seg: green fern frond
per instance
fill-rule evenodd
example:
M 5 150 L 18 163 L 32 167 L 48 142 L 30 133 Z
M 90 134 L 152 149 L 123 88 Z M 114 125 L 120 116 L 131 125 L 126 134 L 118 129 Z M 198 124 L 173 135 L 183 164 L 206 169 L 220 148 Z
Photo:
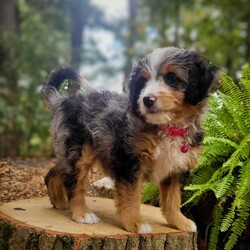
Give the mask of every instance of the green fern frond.
M 217 183 L 217 184 L 213 190 L 214 190 L 215 195 L 217 199 L 221 198 L 228 190 L 233 182 L 234 181 L 234 177 L 231 172 L 227 175 L 227 176 L 223 178 L 221 182 Z
M 206 133 L 210 135 L 211 136 L 216 136 L 220 138 L 225 138 L 227 137 L 227 133 L 224 129 L 223 125 L 218 121 L 217 120 L 215 116 L 214 118 L 211 110 L 209 114 L 208 112 L 208 115 L 205 121 L 204 122 L 204 126 L 206 129 Z
M 237 130 L 233 132 L 235 132 L 240 135 L 243 136 L 248 132 L 245 126 L 244 122 L 242 122 L 243 115 L 244 113 L 244 109 L 242 103 L 243 103 L 242 99 L 242 95 L 241 93 L 239 98 L 239 96 L 231 97 L 229 98 L 226 94 L 222 93 L 220 93 L 220 97 L 224 105 L 224 113 L 226 112 L 230 113 L 231 117 L 232 117 L 231 120 L 232 125 L 234 123 L 236 124 L 235 129 L 237 126 Z M 232 126 L 229 124 L 223 124 L 227 126 L 225 127 Z M 237 99 L 239 99 L 238 102 L 238 107 L 237 105 Z M 241 104 L 242 105 L 239 105 L 239 101 Z M 230 107 L 230 109 L 227 108 Z M 233 98 L 238 98 L 236 99 Z
M 232 223 L 236 213 L 239 210 L 243 207 L 247 208 L 249 207 L 250 209 L 250 197 L 248 198 L 250 190 L 249 191 L 250 175 L 250 170 L 249 172 L 250 166 L 250 161 L 248 161 L 248 163 L 244 165 L 239 174 L 239 180 L 236 185 L 238 189 L 236 195 L 229 211 L 225 216 L 222 221 L 221 228 L 221 232 L 225 232 L 228 230 Z
M 222 209 L 217 203 L 213 210 L 212 216 L 213 220 L 213 223 L 210 235 L 209 240 L 208 250 L 216 250 L 217 248 L 218 238 L 220 230 L 220 224 L 222 216 Z
M 198 167 L 197 170 L 192 173 L 192 184 L 196 185 L 199 184 L 203 184 L 209 181 L 209 180 L 213 174 L 215 170 L 214 168 L 208 165 L 202 165 L 204 166 L 199 165 L 199 169 Z M 206 168 L 204 171 L 203 168 Z
M 250 68 L 248 64 L 247 64 L 243 67 L 242 72 L 242 76 L 240 80 L 240 85 L 245 95 L 244 95 L 246 99 L 246 104 L 249 109 L 248 110 L 250 109 L 250 104 L 249 100 L 250 96 Z
M 249 133 L 248 127 L 246 127 L 244 122 L 242 122 L 244 118 L 249 118 L 249 114 L 246 114 L 246 109 L 244 101 L 247 97 L 247 96 L 248 95 L 244 96 L 244 92 L 235 84 L 234 83 L 231 78 L 230 79 L 227 75 L 223 74 L 222 77 L 223 85 L 222 83 L 222 88 L 224 92 L 225 93 L 220 93 L 220 97 L 223 98 L 223 102 L 226 106 L 231 108 L 227 110 L 229 111 L 233 117 L 239 128 L 239 132 L 243 133 L 243 135 L 245 135 Z
M 214 97 L 213 95 L 210 101 L 210 105 L 211 107 L 206 118 L 204 122 L 204 125 L 206 129 L 206 133 L 210 136 L 229 139 L 236 142 L 240 141 L 240 134 L 238 126 L 234 119 L 233 115 L 231 113 L 228 109 L 228 104 L 226 104 L 223 97 L 223 93 L 219 92 Z
M 233 205 L 232 206 L 229 210 L 227 214 L 226 214 L 222 220 L 221 226 L 220 228 L 221 232 L 225 232 L 228 231 L 228 230 L 231 226 L 235 217 L 235 211 L 236 207 L 237 206 Z
M 240 84 L 242 91 L 243 98 L 242 99 L 244 107 L 245 107 L 243 115 L 245 122 L 245 124 L 249 131 L 250 127 L 250 119 L 249 115 L 250 107 L 250 79 L 246 79 L 246 77 L 243 81 L 243 78 L 240 83 Z M 249 68 L 248 69 L 249 71 Z
M 245 64 L 242 69 L 242 73 L 241 71 L 242 76 L 240 82 L 241 83 L 244 81 L 250 80 L 250 68 L 249 64 Z M 250 91 L 250 87 L 249 85 L 249 89 Z
M 198 196 L 202 195 L 204 192 L 209 190 L 209 189 L 214 191 L 215 195 L 217 198 L 221 198 L 228 190 L 230 186 L 234 179 L 232 175 L 234 168 L 240 165 L 242 165 L 240 159 L 239 159 L 241 155 L 242 150 L 246 145 L 248 143 L 249 139 L 247 136 L 241 143 L 240 145 L 237 145 L 237 149 L 225 163 L 223 163 L 222 167 L 217 169 L 213 174 L 210 180 L 206 183 L 198 185 L 194 185 L 192 184 L 187 187 L 185 187 L 185 190 L 193 191 L 198 190 L 185 204 L 187 204 L 193 200 Z M 229 172 L 225 177 L 225 175 L 229 170 Z
M 246 215 L 244 215 L 237 219 L 233 222 L 232 230 L 232 234 L 230 235 L 229 239 L 226 244 L 225 246 L 225 250 L 229 250 L 233 249 L 233 248 L 236 244 L 238 239 L 242 234 L 245 229 L 245 223 L 247 218 Z
M 208 144 L 208 145 L 216 143 L 216 142 L 221 144 L 221 146 L 225 146 L 228 145 L 235 148 L 236 149 L 238 148 L 238 144 L 233 141 L 227 139 L 215 137 L 209 136 L 210 137 L 206 137 L 204 140 L 204 144 Z
M 197 190 L 204 191 L 207 189 L 204 187 L 208 186 L 203 184 L 197 185 L 190 184 L 189 186 L 185 187 L 185 190 L 193 191 Z
M 245 162 L 244 165 L 239 172 L 239 180 L 236 186 L 237 186 L 237 197 L 241 197 L 244 196 L 250 192 L 249 186 L 250 180 L 250 162 L 248 157 L 248 161 Z M 250 158 L 250 155 L 249 156 Z M 250 200 L 249 201 L 250 203 Z
M 207 185 L 202 184 L 200 185 L 196 185 L 190 184 L 190 185 L 183 188 L 187 191 L 197 191 L 195 192 L 194 192 L 192 196 L 187 199 L 187 201 L 185 201 L 182 205 L 182 206 L 186 206 L 186 205 L 191 203 L 195 201 L 197 201 L 197 199 L 201 197 L 201 195 L 205 193 L 205 192 L 211 188 Z
M 214 164 L 219 162 L 223 162 L 225 158 L 229 156 L 234 152 L 233 147 L 229 146 L 231 145 L 220 143 L 215 143 L 211 145 L 205 144 L 205 147 L 202 154 L 201 153 L 200 158 L 197 166 L 199 168 L 203 166 L 205 166 L 214 165 Z

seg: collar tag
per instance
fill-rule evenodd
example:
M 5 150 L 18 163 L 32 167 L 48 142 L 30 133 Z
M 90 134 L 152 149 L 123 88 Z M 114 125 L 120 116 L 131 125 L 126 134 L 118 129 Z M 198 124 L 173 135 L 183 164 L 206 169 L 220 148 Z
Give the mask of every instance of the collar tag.
M 163 128 L 162 130 L 166 135 L 173 136 L 183 136 L 185 141 L 185 136 L 188 135 L 188 128 L 182 128 L 170 127 L 166 127 L 168 128 Z M 183 153 L 187 153 L 188 151 L 188 147 L 186 143 L 183 143 L 181 147 L 180 146 L 180 151 Z

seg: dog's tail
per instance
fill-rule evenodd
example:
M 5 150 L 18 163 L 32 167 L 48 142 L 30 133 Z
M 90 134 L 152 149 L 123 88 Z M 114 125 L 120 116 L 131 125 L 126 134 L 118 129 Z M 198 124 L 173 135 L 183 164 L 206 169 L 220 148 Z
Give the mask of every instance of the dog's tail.
M 74 94 L 80 90 L 87 90 L 91 89 L 86 79 L 80 77 L 80 75 L 74 70 L 72 68 L 64 67 L 52 72 L 45 83 L 44 87 L 42 89 L 42 94 L 46 103 L 52 112 L 58 100 L 62 99 L 66 96 Z M 60 88 L 63 82 L 65 82 L 67 79 L 69 84 L 65 85 L 65 89 L 61 91 Z

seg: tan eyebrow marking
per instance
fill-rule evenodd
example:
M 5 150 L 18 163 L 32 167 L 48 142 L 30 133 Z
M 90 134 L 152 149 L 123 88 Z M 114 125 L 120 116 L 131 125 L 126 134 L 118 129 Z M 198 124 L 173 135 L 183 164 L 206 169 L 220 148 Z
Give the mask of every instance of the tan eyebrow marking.
M 172 72 L 176 74 L 178 78 L 182 80 L 183 82 L 188 83 L 188 76 L 186 70 L 183 69 L 179 67 L 179 66 L 172 63 L 166 63 L 162 65 L 159 71 L 159 74 L 163 75 L 163 76 L 170 72 Z

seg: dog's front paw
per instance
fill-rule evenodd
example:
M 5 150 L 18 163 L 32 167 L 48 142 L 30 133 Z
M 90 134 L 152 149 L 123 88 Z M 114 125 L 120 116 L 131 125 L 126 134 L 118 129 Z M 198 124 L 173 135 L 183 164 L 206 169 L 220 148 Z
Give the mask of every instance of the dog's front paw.
M 126 221 L 124 224 L 125 229 L 129 232 L 142 234 L 151 233 L 152 231 L 152 229 L 150 225 L 141 221 Z
M 197 232 L 197 228 L 196 225 L 192 220 L 188 219 L 187 219 L 183 225 L 179 226 L 178 230 L 179 229 L 187 232 Z
M 100 218 L 93 213 L 86 213 L 82 216 L 73 216 L 72 219 L 77 222 L 83 224 L 83 223 L 90 224 L 95 224 L 99 222 L 100 222 Z
M 151 233 L 152 231 L 152 229 L 150 225 L 146 223 L 142 223 L 138 228 L 138 233 L 141 234 Z
M 179 230 L 187 232 L 196 232 L 197 230 L 196 224 L 191 220 L 187 218 L 179 211 L 180 212 L 168 214 L 168 216 L 165 216 L 165 217 L 167 221 L 170 226 L 178 229 Z
M 182 231 L 189 232 L 196 232 L 197 230 L 196 224 L 191 220 L 186 218 L 186 217 L 183 216 L 178 222 L 174 223 L 174 225 L 173 226 Z
M 93 224 L 100 222 L 100 218 L 93 213 L 86 213 L 83 217 L 84 222 L 82 223 Z

